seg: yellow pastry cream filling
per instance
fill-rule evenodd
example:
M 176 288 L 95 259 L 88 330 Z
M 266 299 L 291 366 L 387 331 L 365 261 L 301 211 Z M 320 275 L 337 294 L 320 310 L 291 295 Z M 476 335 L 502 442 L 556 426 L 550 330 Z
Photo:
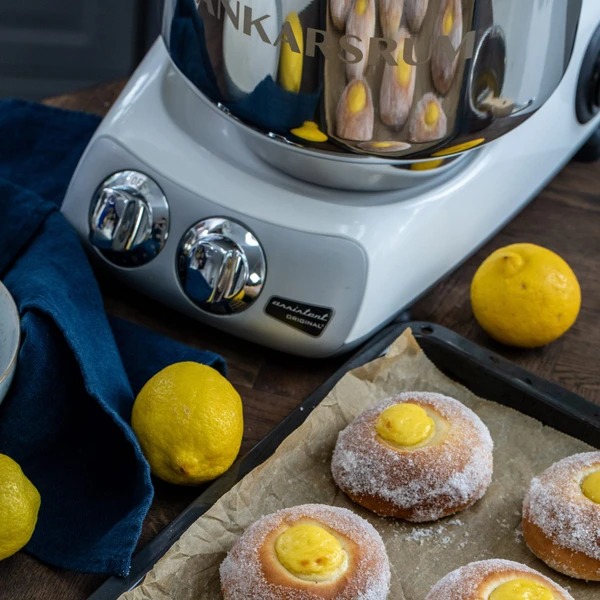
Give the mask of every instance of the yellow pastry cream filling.
M 366 12 L 367 6 L 367 0 L 356 0 L 355 10 L 356 10 L 357 15 L 361 16 Z
M 278 559 L 282 566 L 293 575 L 303 579 L 316 581 L 329 579 L 341 570 L 347 562 L 347 556 L 339 540 L 325 529 L 316 525 L 308 524 L 299 524 L 291 527 L 283 532 L 276 540 L 275 548 Z
M 490 594 L 489 600 L 554 600 L 554 595 L 552 591 L 545 586 L 537 582 L 526 579 L 516 579 L 507 582 L 501 585 Z
M 417 405 L 409 403 L 403 403 L 392 406 L 384 411 L 379 417 L 376 424 L 376 430 L 380 437 L 384 440 L 398 446 L 407 447 L 415 446 L 427 440 L 435 431 L 435 423 L 423 408 Z
M 351 113 L 357 113 L 362 111 L 366 107 L 367 97 L 366 90 L 363 83 L 356 81 L 351 87 L 348 92 L 347 105 Z
M 600 469 L 586 477 L 581 485 L 582 492 L 588 499 L 597 504 L 600 504 Z

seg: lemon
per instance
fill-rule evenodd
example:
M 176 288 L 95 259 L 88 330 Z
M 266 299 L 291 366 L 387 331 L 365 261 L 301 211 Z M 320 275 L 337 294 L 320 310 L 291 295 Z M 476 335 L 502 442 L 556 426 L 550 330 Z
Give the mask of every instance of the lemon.
M 0 561 L 14 554 L 25 546 L 31 538 L 36 525 L 41 501 L 39 492 L 23 472 L 18 464 L 8 456 L 0 454 Z
M 216 478 L 229 468 L 239 453 L 243 434 L 243 410 L 240 396 L 229 382 L 213 368 L 193 362 L 182 362 L 167 367 L 150 379 L 137 396 L 132 413 L 132 427 L 154 475 L 167 482 L 182 485 L 196 485 Z
M 536 245 L 523 243 L 513 245 L 497 250 L 484 261 L 474 276 L 471 287 L 471 299 L 474 315 L 481 326 L 491 337 L 506 345 L 527 348 L 541 347 L 559 338 L 574 324 L 581 306 L 581 292 L 577 278 L 567 263 L 561 257 L 547 249 Z

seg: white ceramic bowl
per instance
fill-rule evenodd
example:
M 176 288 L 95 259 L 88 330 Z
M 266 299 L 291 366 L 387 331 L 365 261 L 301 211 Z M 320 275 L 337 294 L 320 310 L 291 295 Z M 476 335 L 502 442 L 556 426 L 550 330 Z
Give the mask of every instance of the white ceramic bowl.
M 4 285 L 0 281 L 0 405 L 4 399 L 12 382 L 16 370 L 17 358 L 20 345 L 20 320 L 18 310 L 12 297 Z

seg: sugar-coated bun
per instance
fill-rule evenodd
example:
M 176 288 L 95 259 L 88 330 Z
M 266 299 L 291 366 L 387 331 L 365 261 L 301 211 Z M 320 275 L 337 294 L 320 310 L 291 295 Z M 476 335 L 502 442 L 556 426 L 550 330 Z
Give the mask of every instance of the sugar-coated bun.
M 282 510 L 258 520 L 237 540 L 220 567 L 221 588 L 225 600 L 358 600 L 385 600 L 388 596 L 390 581 L 390 567 L 384 544 L 378 532 L 366 521 L 348 510 L 322 505 L 305 505 Z M 300 528 L 323 532 L 323 539 L 316 540 L 322 544 L 333 543 L 339 550 L 338 555 L 328 556 L 317 543 L 302 544 L 303 540 L 294 546 L 294 541 L 280 545 L 281 541 L 287 542 L 285 535 Z M 327 566 L 329 560 L 336 560 L 326 572 L 294 573 L 281 557 L 290 558 L 295 566 L 309 564 L 317 568 L 319 564 Z M 281 554 L 288 549 L 289 555 Z
M 553 569 L 570 577 L 600 582 L 600 498 L 594 501 L 585 495 L 582 487 L 590 476 L 600 472 L 600 452 L 591 452 L 572 456 L 557 462 L 538 477 L 532 480 L 529 491 L 525 498 L 523 512 L 523 531 L 525 540 L 532 552 Z
M 544 588 L 548 591 L 548 597 L 552 600 L 573 600 L 572 596 L 566 591 L 548 578 L 525 565 L 513 561 L 495 559 L 471 563 L 450 573 L 436 584 L 429 593 L 425 600 L 494 600 L 494 592 L 498 593 L 499 588 L 504 585 L 509 585 L 512 580 L 523 580 Z M 531 595 L 524 594 L 521 599 L 544 597 L 540 594 Z
M 433 521 L 468 508 L 482 497 L 491 483 L 493 468 L 493 443 L 487 428 L 476 414 L 455 399 L 435 393 L 409 392 L 390 398 L 361 414 L 339 435 L 332 459 L 332 472 L 335 482 L 352 500 L 379 515 L 404 519 L 414 522 Z M 433 424 L 432 433 L 428 438 L 412 446 L 399 446 L 384 440 L 378 432 L 378 425 L 388 409 L 400 404 L 413 404 L 421 407 Z

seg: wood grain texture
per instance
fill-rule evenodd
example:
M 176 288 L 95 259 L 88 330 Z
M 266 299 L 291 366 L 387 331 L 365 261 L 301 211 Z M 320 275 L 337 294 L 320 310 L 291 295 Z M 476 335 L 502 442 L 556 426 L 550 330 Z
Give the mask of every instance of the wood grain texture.
M 598 166 L 571 163 L 555 179 L 520 215 L 453 274 L 430 291 L 413 308 L 414 318 L 441 324 L 476 342 L 501 354 L 536 374 L 553 381 L 600 404 L 600 380 L 597 359 L 600 354 L 600 173 Z M 503 347 L 491 341 L 475 322 L 470 308 L 469 289 L 471 279 L 480 262 L 494 250 L 507 244 L 524 241 L 541 244 L 557 252 L 570 263 L 580 280 L 583 292 L 583 305 L 580 317 L 571 331 L 560 340 L 542 350 L 522 351 Z M 344 361 L 340 358 L 323 361 L 314 361 L 283 355 L 257 346 L 191 321 L 151 300 L 102 277 L 101 284 L 108 311 L 169 335 L 187 344 L 220 352 L 228 361 L 230 377 L 244 400 L 246 427 L 242 451 L 247 451 L 289 413 Z M 96 589 L 103 579 L 99 576 L 71 573 L 45 566 L 23 552 L 0 563 L 0 600 L 35 600 L 84 599 Z M 156 498 L 146 521 L 140 545 L 151 539 L 182 511 L 198 494 L 198 489 L 178 488 L 156 481 Z M 50 100 L 49 104 L 65 108 L 104 114 L 123 87 L 121 82 Z

